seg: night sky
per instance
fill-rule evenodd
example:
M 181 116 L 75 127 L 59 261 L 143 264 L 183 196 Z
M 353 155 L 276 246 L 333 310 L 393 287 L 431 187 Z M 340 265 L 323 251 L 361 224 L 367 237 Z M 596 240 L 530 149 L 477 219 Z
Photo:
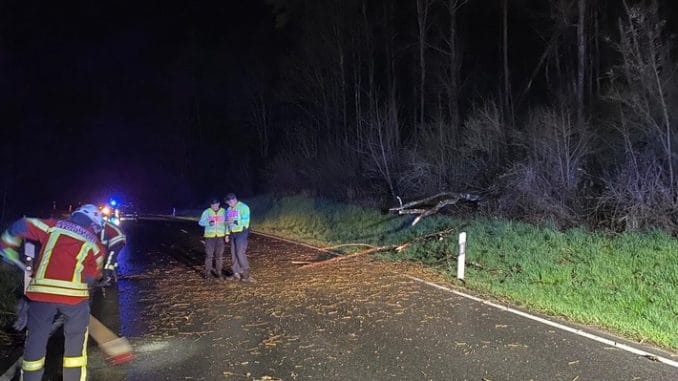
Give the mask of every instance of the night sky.
M 224 151 L 223 161 L 203 164 L 215 169 L 221 168 L 222 179 L 215 181 L 216 170 L 204 178 L 204 192 L 226 193 L 226 163 L 239 148 L 226 148 L 239 132 L 239 100 L 247 95 L 246 68 L 270 62 L 275 55 L 272 11 L 261 1 L 174 2 L 170 1 L 116 2 L 32 2 L 3 0 L 0 4 L 0 84 L 3 161 L 5 196 L 12 210 L 41 209 L 26 204 L 76 203 L 82 201 L 101 201 L 113 194 L 154 207 L 169 205 L 181 190 L 182 177 L 189 168 L 178 171 L 182 153 L 205 141 L 209 150 Z
M 388 107 L 389 98 L 397 103 L 399 151 L 389 160 L 398 180 L 407 179 L 411 163 L 404 150 L 437 160 L 422 136 L 422 130 L 435 131 L 441 118 L 455 130 L 446 146 L 453 150 L 464 144 L 464 121 L 477 105 L 502 97 L 502 0 L 463 1 L 457 17 L 459 63 L 458 124 L 440 110 L 445 101 L 446 57 L 437 50 L 444 46 L 450 16 L 445 13 L 446 1 L 432 1 L 428 39 L 424 113 L 418 101 L 419 66 L 416 1 L 355 0 L 85 1 L 72 2 L 0 0 L 0 169 L 3 174 L 0 205 L 3 219 L 19 214 L 86 202 L 102 202 L 111 197 L 135 203 L 144 210 L 167 210 L 171 207 L 203 207 L 208 196 L 221 196 L 230 191 L 246 197 L 271 190 L 271 184 L 289 193 L 307 189 L 331 196 L 364 194 L 370 197 L 432 191 L 459 184 L 450 171 L 434 175 L 445 181 L 427 189 L 385 184 L 365 148 L 364 126 L 380 107 Z M 511 84 L 517 121 L 529 121 L 534 110 L 563 98 L 571 103 L 576 61 L 576 7 L 564 0 L 511 0 L 508 12 Z M 605 109 L 593 95 L 606 90 L 603 76 L 619 62 L 613 46 L 623 8 L 614 0 L 587 1 L 589 29 L 598 22 L 600 35 L 589 34 L 589 48 L 601 45 L 591 56 L 586 113 L 592 118 Z M 470 185 L 489 187 L 497 174 L 524 159 L 509 149 L 495 169 L 492 160 L 475 163 L 489 176 L 464 176 L 478 181 Z M 553 35 L 560 37 L 558 47 L 534 77 L 529 92 L 521 94 Z M 258 101 L 266 107 L 268 128 L 265 138 L 256 130 L 252 111 L 261 111 Z M 660 1 L 662 17 L 668 21 L 668 30 L 675 30 L 675 1 Z M 623 149 L 612 148 L 598 162 L 621 158 Z M 596 167 L 604 176 L 615 172 L 617 163 L 610 162 L 610 168 Z M 609 131 L 592 131 L 606 141 Z M 424 115 L 425 126 L 418 126 L 419 115 Z

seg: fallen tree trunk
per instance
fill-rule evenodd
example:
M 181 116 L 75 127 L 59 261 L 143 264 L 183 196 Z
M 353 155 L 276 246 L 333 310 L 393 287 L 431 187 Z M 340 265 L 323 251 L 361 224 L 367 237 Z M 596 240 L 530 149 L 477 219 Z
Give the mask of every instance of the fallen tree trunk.
M 414 220 L 411 225 L 413 226 L 422 219 L 436 213 L 445 206 L 455 204 L 460 200 L 469 201 L 479 201 L 481 196 L 466 193 L 446 192 L 441 192 L 441 193 L 428 197 L 403 204 L 400 198 L 398 198 L 401 205 L 398 207 L 390 208 L 388 212 L 402 214 L 420 214 Z M 428 204 L 436 200 L 438 200 L 433 206 L 422 208 L 423 207 L 413 208 L 419 205 Z

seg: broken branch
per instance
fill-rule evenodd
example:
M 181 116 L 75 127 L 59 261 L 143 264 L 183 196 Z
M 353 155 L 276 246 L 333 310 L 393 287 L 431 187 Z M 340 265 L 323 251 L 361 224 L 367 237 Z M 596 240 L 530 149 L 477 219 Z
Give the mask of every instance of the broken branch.
M 414 220 L 411 225 L 413 226 L 422 219 L 436 213 L 445 206 L 455 204 L 460 200 L 473 201 L 479 201 L 481 196 L 466 193 L 446 192 L 441 192 L 441 193 L 428 197 L 403 204 L 399 197 L 400 207 L 389 208 L 389 212 L 395 213 L 396 212 L 401 215 L 406 214 L 420 214 Z M 440 200 L 431 208 L 421 208 L 411 209 L 413 207 L 433 201 L 441 198 L 445 197 L 444 199 Z
M 313 267 L 317 267 L 337 262 L 358 256 L 376 253 L 379 252 L 384 252 L 393 250 L 397 252 L 400 252 L 406 249 L 414 243 L 433 238 L 443 239 L 447 235 L 462 228 L 468 224 L 464 223 L 455 227 L 416 237 L 412 240 L 398 245 L 390 245 L 375 247 L 371 247 L 367 249 L 350 254 L 332 258 L 327 260 L 308 263 L 301 266 L 300 269 L 305 269 Z M 367 243 L 362 245 L 369 246 Z

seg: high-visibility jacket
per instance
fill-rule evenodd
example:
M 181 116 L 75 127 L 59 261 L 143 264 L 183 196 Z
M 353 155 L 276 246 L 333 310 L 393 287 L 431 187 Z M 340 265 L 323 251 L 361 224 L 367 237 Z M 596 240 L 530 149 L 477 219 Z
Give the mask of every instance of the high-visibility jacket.
M 224 237 L 226 234 L 225 217 L 226 213 L 224 209 L 220 207 L 216 212 L 212 208 L 208 208 L 203 212 L 199 221 L 199 225 L 204 227 L 204 238 Z
M 249 228 L 250 224 L 250 209 L 244 202 L 238 201 L 234 206 L 228 208 L 226 214 L 226 218 L 227 228 L 229 233 L 241 232 L 244 230 Z
M 106 252 L 95 233 L 89 229 L 69 221 L 50 219 L 24 218 L 15 222 L 8 230 L 3 233 L 0 248 L 4 249 L 10 247 L 16 249 L 20 246 L 22 238 L 40 242 L 41 249 L 34 264 L 33 276 L 26 290 L 26 296 L 33 301 L 75 304 L 89 298 L 88 284 L 100 278 L 102 273 L 103 260 Z
M 120 245 L 126 245 L 126 236 L 119 227 L 107 221 L 106 221 L 102 230 L 100 239 L 102 244 L 110 251 L 111 250 L 119 251 Z
M 118 226 L 108 221 L 106 221 L 100 235 L 100 239 L 107 251 L 107 255 L 104 267 L 107 270 L 114 270 L 117 266 L 115 259 L 122 249 L 126 244 L 126 236 Z

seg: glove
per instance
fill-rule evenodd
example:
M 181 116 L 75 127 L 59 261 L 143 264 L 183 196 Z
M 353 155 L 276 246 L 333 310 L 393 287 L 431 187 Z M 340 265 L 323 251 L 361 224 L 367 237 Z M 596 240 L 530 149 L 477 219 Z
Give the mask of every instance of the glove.
M 14 249 L 9 247 L 4 249 L 0 250 L 0 257 L 4 261 L 10 264 L 17 265 L 21 265 L 18 267 L 26 267 L 23 263 L 19 258 L 19 253 Z
M 21 331 L 27 326 L 28 316 L 29 304 L 24 297 L 18 301 L 16 308 L 17 317 L 12 327 L 17 331 Z

